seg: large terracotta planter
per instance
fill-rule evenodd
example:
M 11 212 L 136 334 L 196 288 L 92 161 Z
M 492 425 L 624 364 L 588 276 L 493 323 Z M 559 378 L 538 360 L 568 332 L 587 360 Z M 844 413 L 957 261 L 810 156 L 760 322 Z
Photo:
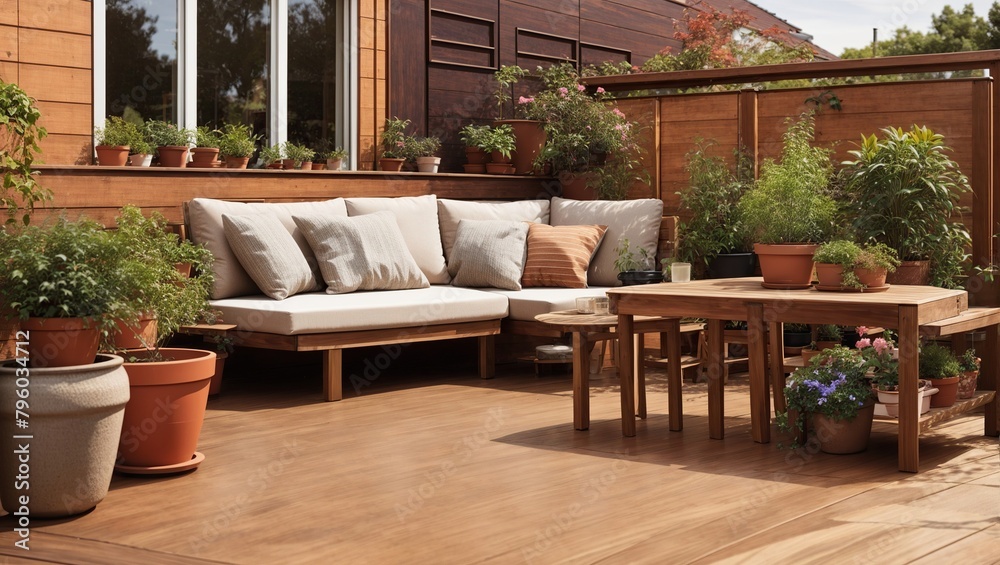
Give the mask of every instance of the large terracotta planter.
M 406 159 L 388 158 L 381 158 L 379 161 L 379 169 L 383 171 L 397 172 L 401 170 Z
M 513 119 L 496 121 L 494 125 L 508 124 L 512 127 L 515 138 L 515 150 L 511 157 L 516 173 L 529 174 L 534 170 L 534 162 L 547 141 L 547 134 L 541 121 L 535 120 L 527 120 Z
M 560 175 L 561 195 L 563 198 L 577 200 L 597 200 L 597 193 L 595 189 L 588 186 L 589 175 L 585 173 L 571 174 Z
M 124 166 L 127 164 L 129 155 L 129 146 L 95 146 L 99 166 Z
M 888 273 L 886 269 L 870 269 L 856 268 L 854 272 L 859 281 L 868 289 L 885 287 Z
M 813 244 L 758 244 L 754 244 L 754 250 L 757 255 L 764 281 L 762 285 L 766 288 L 781 289 L 805 289 L 810 288 L 814 262 L 812 256 L 819 245 Z
M 225 168 L 246 169 L 248 165 L 249 161 L 249 157 L 225 156 Z
M 866 450 L 868 445 L 874 415 L 875 401 L 868 401 L 860 408 L 856 417 L 850 420 L 835 420 L 819 413 L 813 414 L 813 428 L 821 450 L 826 453 L 837 454 L 847 454 L 856 453 Z
M 29 318 L 20 322 L 21 330 L 30 333 L 26 339 L 30 365 L 34 367 L 63 367 L 93 364 L 98 351 L 100 332 L 94 321 L 81 318 Z
M 196 147 L 191 149 L 191 165 L 194 167 L 208 168 L 213 166 L 216 161 L 219 154 L 219 148 L 203 147 Z
M 930 278 L 930 262 L 925 260 L 923 261 L 903 261 L 895 272 L 887 275 L 886 282 L 890 284 L 907 285 L 925 285 L 929 284 Z
M 113 338 L 113 345 L 117 351 L 132 349 L 148 349 L 155 346 L 158 335 L 158 324 L 155 315 L 151 313 L 145 313 L 133 324 L 127 324 L 120 320 L 116 322 L 116 332 Z
M 19 365 L 11 361 L 0 367 L 0 500 L 6 512 L 14 514 L 20 511 L 20 496 L 29 496 L 28 510 L 31 518 L 50 518 L 74 515 L 91 509 L 105 498 L 111 481 L 125 405 L 129 399 L 128 378 L 122 366 L 122 357 L 101 354 L 94 363 L 71 367 L 30 369 L 30 422 L 28 430 L 16 427 L 16 402 L 20 399 L 18 377 Z M 29 452 L 30 490 L 19 489 L 20 482 L 16 478 L 24 461 L 20 459 L 26 445 Z M 14 437 L 26 434 L 32 435 L 27 439 Z
M 222 381 L 224 372 L 225 362 L 229 355 L 227 352 L 223 351 L 216 354 L 215 371 L 210 383 L 209 396 L 213 396 L 219 394 L 221 391 Z
M 176 167 L 185 168 L 187 164 L 188 153 L 189 149 L 187 146 L 162 146 L 158 147 L 159 165 L 165 167 Z
M 959 386 L 960 376 L 956 376 L 939 379 L 930 379 L 931 385 L 939 390 L 931 399 L 931 407 L 939 408 L 952 406 L 956 402 Z
M 843 266 L 835 263 L 815 263 L 815 270 L 818 281 L 818 285 L 829 288 L 837 288 L 842 286 L 843 282 Z
M 119 448 L 118 471 L 137 473 L 169 473 L 189 470 L 194 461 L 200 462 L 196 449 L 204 417 L 211 379 L 215 372 L 216 352 L 192 349 L 163 348 L 159 352 L 168 361 L 125 363 L 132 395 L 126 407 Z M 153 352 L 142 350 L 130 352 L 130 356 L 141 358 L 148 357 Z

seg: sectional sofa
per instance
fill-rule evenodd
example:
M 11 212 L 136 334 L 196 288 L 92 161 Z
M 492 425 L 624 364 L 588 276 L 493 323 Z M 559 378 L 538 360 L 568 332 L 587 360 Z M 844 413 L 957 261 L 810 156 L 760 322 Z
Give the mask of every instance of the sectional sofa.
M 578 201 L 559 198 L 510 202 L 481 202 L 439 199 L 429 196 L 392 198 L 337 198 L 321 202 L 251 203 L 196 198 L 185 205 L 187 232 L 193 241 L 205 244 L 215 257 L 215 283 L 211 303 L 235 329 L 229 333 L 237 344 L 267 349 L 323 352 L 324 394 L 327 400 L 342 399 L 342 350 L 355 347 L 386 346 L 387 352 L 400 343 L 478 337 L 480 377 L 494 376 L 494 336 L 503 331 L 549 336 L 553 330 L 534 321 L 536 314 L 574 308 L 577 297 L 603 295 L 607 288 L 617 285 L 616 248 L 623 237 L 653 256 L 671 245 L 669 238 L 661 243 L 662 201 L 655 199 L 620 201 Z

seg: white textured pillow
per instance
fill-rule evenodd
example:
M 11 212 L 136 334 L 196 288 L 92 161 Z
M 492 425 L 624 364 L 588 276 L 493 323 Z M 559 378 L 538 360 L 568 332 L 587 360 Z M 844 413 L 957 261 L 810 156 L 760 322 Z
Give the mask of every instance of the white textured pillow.
M 441 240 L 438 217 L 437 200 L 434 194 L 416 197 L 376 198 L 346 198 L 347 209 L 350 216 L 358 216 L 381 211 L 389 211 L 395 214 L 396 221 L 412 256 L 431 284 L 447 284 L 450 279 L 447 270 Z
M 404 238 L 391 212 L 378 212 L 371 214 L 345 218 L 330 216 L 294 216 L 294 221 L 303 232 L 319 262 L 319 266 L 327 285 L 327 293 L 338 294 L 362 290 L 391 290 L 430 287 L 428 281 L 408 251 Z
M 548 200 L 531 200 L 508 202 L 485 202 L 444 199 L 437 199 L 441 238 L 446 260 L 450 266 L 459 223 L 463 220 L 501 220 L 531 222 L 549 224 L 550 204 Z
M 223 226 L 228 244 L 241 265 L 261 291 L 270 298 L 281 300 L 299 293 L 314 290 L 316 281 L 313 272 L 294 239 L 279 219 L 273 216 L 260 214 L 239 216 L 222 214 Z
M 297 243 L 301 252 L 313 270 L 315 278 L 314 291 L 323 288 L 322 277 L 308 243 L 299 231 L 292 219 L 293 214 L 315 214 L 347 216 L 347 209 L 343 198 L 314 202 L 278 203 L 253 203 L 235 202 L 203 198 L 196 198 L 188 202 L 186 210 L 191 239 L 196 243 L 203 243 L 214 256 L 213 270 L 215 274 L 215 282 L 211 297 L 217 299 L 256 294 L 260 292 L 254 282 L 241 265 L 229 246 L 224 232 L 222 214 L 238 215 L 265 214 L 278 218 Z
M 528 226 L 527 222 L 496 220 L 461 220 L 458 225 L 456 237 L 449 264 L 449 272 L 452 277 L 452 285 L 467 287 L 487 287 L 511 290 L 521 290 L 521 279 L 524 266 Z
M 600 246 L 590 264 L 588 271 L 588 285 L 593 286 L 619 286 L 618 271 L 615 267 L 617 257 L 616 244 L 623 238 L 628 238 L 633 249 L 640 247 L 645 249 L 651 257 L 656 255 L 664 203 L 658 199 L 645 199 L 618 201 L 580 201 L 553 197 L 551 201 L 551 211 L 550 222 L 552 226 L 585 225 L 597 224 L 608 226 L 603 241 L 615 243 Z

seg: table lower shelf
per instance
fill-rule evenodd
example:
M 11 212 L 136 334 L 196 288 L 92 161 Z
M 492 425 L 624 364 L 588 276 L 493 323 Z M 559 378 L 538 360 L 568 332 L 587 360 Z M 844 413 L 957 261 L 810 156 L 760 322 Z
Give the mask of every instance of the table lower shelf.
M 971 399 L 957 400 L 952 406 L 940 408 L 932 408 L 926 413 L 920 416 L 918 420 L 918 428 L 921 433 L 928 430 L 934 425 L 958 415 L 987 404 L 993 400 L 995 396 L 995 391 L 977 391 Z M 880 416 L 876 416 L 874 421 L 894 425 L 898 425 L 898 419 L 889 417 Z

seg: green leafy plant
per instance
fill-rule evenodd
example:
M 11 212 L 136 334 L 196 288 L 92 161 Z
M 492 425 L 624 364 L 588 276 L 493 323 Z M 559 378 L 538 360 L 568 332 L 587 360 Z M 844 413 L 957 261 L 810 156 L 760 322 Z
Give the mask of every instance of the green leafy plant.
M 282 145 L 277 144 L 272 146 L 262 148 L 260 154 L 260 160 L 264 167 L 268 165 L 281 160 L 284 154 Z
M 884 244 L 877 243 L 864 246 L 855 261 L 854 267 L 871 270 L 877 270 L 884 269 L 889 273 L 894 272 L 900 263 L 896 251 Z
M 262 137 L 259 135 L 254 135 L 253 130 L 249 125 L 228 123 L 224 125 L 219 133 L 219 141 L 218 146 L 220 150 L 220 155 L 224 157 L 252 157 L 255 150 L 257 141 Z
M 864 287 L 854 272 L 855 265 L 862 251 L 861 247 L 849 240 L 833 240 L 818 247 L 814 253 L 813 260 L 817 263 L 840 265 L 843 269 L 841 286 L 852 288 L 860 288 Z
M 466 147 L 480 147 L 481 142 L 483 135 L 489 132 L 491 128 L 487 125 L 482 125 L 468 124 L 459 131 L 460 138 Z
M 143 136 L 136 125 L 117 116 L 112 116 L 105 119 L 103 127 L 95 129 L 95 146 L 127 146 L 131 148 L 137 141 L 141 141 Z
M 822 324 L 817 327 L 817 341 L 833 341 L 840 343 L 843 337 L 843 332 L 839 326 L 832 324 Z
M 979 371 L 981 360 L 977 355 L 975 348 L 968 348 L 958 359 L 960 370 L 962 372 L 968 372 Z
M 715 143 L 697 139 L 695 148 L 686 155 L 686 166 L 689 176 L 689 185 L 679 193 L 683 215 L 690 218 L 679 225 L 679 237 L 678 256 L 684 261 L 705 267 L 721 253 L 733 253 L 748 252 L 752 249 L 748 236 L 737 214 L 738 204 L 752 183 L 752 174 L 747 174 L 747 157 L 736 150 L 737 172 L 731 171 L 722 158 L 708 154 Z
M 953 352 L 948 348 L 934 343 L 924 344 L 920 351 L 919 358 L 919 377 L 925 379 L 938 379 L 956 376 L 961 372 L 960 364 Z
M 410 120 L 404 120 L 396 117 L 386 119 L 380 139 L 380 145 L 383 158 L 407 158 L 406 141 L 407 140 L 406 131 L 410 124 Z
M 347 158 L 348 152 L 341 147 L 338 147 L 332 150 L 326 152 L 319 155 L 320 158 L 326 160 L 341 160 Z
M 529 73 L 528 71 L 516 65 L 502 65 L 494 74 L 494 80 L 497 85 L 494 95 L 494 99 L 497 105 L 497 119 L 504 120 L 504 110 L 506 105 L 512 101 L 513 97 L 513 85 Z
M 408 153 L 411 159 L 419 157 L 428 157 L 433 156 L 441 149 L 441 142 L 439 138 L 435 137 L 412 137 L 407 140 L 406 144 L 409 149 Z
M 152 145 L 156 147 L 175 146 L 186 146 L 191 144 L 193 136 L 191 130 L 184 128 L 178 128 L 175 124 L 159 120 L 147 120 L 144 125 L 145 133 L 146 137 Z
M 830 150 L 811 146 L 814 136 L 814 115 L 806 112 L 796 121 L 790 122 L 784 137 L 780 161 L 765 160 L 761 167 L 760 178 L 741 200 L 738 206 L 738 217 L 746 227 L 753 241 L 767 244 L 790 243 L 813 243 L 825 241 L 834 231 L 837 204 L 827 191 L 833 169 L 830 157 Z
M 288 141 L 283 144 L 283 151 L 285 158 L 293 160 L 295 169 L 301 168 L 304 162 L 311 161 L 315 156 L 315 151 L 305 146 Z
M 628 238 L 622 238 L 616 248 L 617 257 L 614 263 L 616 269 L 621 272 L 645 270 L 649 270 L 653 268 L 654 258 L 645 247 L 639 247 L 634 252 Z
M 502 124 L 490 128 L 482 133 L 479 140 L 479 147 L 486 152 L 497 152 L 505 158 L 510 158 L 515 148 L 515 139 L 512 127 L 507 124 Z
M 34 207 L 52 198 L 51 191 L 41 186 L 37 180 L 37 172 L 32 169 L 40 151 L 38 142 L 47 136 L 47 131 L 38 124 L 41 116 L 34 99 L 30 97 L 17 85 L 0 81 L 0 166 L 3 170 L 0 203 L 7 211 L 6 225 L 19 221 L 24 225 L 29 224 Z
M 221 136 L 221 132 L 218 130 L 212 129 L 207 126 L 198 126 L 195 131 L 195 145 L 200 148 L 220 148 Z

